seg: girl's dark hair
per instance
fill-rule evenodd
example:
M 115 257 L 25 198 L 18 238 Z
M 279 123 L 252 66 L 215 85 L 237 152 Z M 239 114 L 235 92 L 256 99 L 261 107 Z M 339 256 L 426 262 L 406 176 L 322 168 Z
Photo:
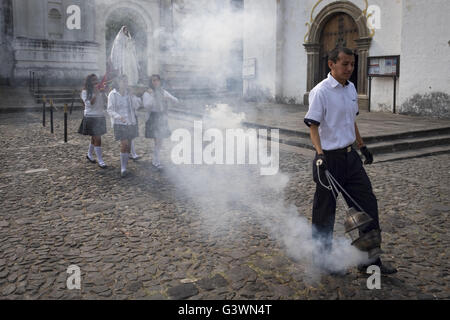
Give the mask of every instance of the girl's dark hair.
M 161 81 L 161 78 L 159 74 L 153 74 L 150 79 L 149 84 L 149 86 L 152 90 L 156 90 L 155 89 L 152 82 L 153 78 L 156 78 Z
M 97 77 L 96 74 L 91 74 L 86 78 L 85 83 L 84 90 L 88 91 L 87 92 L 87 99 L 92 99 L 94 89 L 93 80 L 93 79 Z

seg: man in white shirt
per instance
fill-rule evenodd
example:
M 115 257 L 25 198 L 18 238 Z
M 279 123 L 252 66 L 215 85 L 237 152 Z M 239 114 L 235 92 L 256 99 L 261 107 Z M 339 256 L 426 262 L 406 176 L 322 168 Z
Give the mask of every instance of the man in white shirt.
M 326 251 L 331 249 L 335 218 L 336 200 L 332 192 L 327 188 L 328 182 L 324 171 L 328 170 L 331 174 L 347 192 L 373 220 L 360 230 L 362 234 L 374 231 L 378 233 L 381 246 L 381 240 L 377 201 L 372 189 L 370 181 L 363 167 L 360 155 L 351 147 L 355 141 L 365 158 L 365 164 L 370 164 L 374 161 L 372 154 L 364 144 L 355 120 L 358 113 L 358 99 L 355 87 L 349 80 L 354 70 L 355 58 L 353 53 L 350 49 L 341 47 L 333 50 L 329 55 L 328 64 L 331 71 L 328 77 L 311 90 L 309 97 L 309 110 L 304 119 L 305 124 L 309 126 L 311 139 L 317 153 L 313 163 L 313 177 L 316 184 L 316 191 L 314 197 L 312 220 L 314 237 L 323 241 Z M 370 264 L 378 265 L 383 274 L 395 273 L 397 270 L 382 263 L 378 255 Z M 349 197 L 343 196 L 350 207 L 358 208 Z M 360 266 L 360 270 L 365 271 L 364 266 Z

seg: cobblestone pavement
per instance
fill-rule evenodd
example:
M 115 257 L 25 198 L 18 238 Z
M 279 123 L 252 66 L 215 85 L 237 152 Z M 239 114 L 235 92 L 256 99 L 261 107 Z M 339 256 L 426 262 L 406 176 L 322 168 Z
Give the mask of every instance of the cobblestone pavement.
M 140 137 L 136 141 L 138 153 L 145 155 L 140 162 L 130 162 L 131 178 L 119 179 L 119 149 L 110 129 L 103 140 L 104 158 L 110 168 L 103 170 L 85 161 L 88 138 L 75 134 L 81 119 L 81 113 L 72 114 L 69 123 L 69 143 L 63 144 L 61 113 L 56 114 L 55 136 L 40 124 L 39 114 L 2 114 L 0 121 L 1 146 L 0 197 L 0 299 L 449 299 L 450 264 L 449 259 L 450 155 L 442 155 L 373 165 L 366 167 L 379 202 L 384 249 L 383 259 L 397 265 L 399 273 L 382 279 L 381 290 L 368 290 L 366 284 L 368 276 L 351 267 L 345 275 L 323 275 L 316 281 L 306 281 L 307 267 L 302 261 L 296 261 L 288 255 L 282 243 L 267 230 L 267 224 L 259 223 L 250 213 L 244 202 L 260 201 L 249 192 L 237 200 L 230 216 L 234 222 L 227 224 L 216 223 L 203 213 L 218 211 L 218 200 L 197 202 L 187 191 L 191 180 L 177 185 L 168 173 L 150 170 L 152 144 Z M 313 191 L 310 158 L 290 149 L 280 152 L 280 168 L 290 179 L 281 199 L 286 205 L 293 204 L 310 220 Z M 81 290 L 66 289 L 67 269 L 72 264 L 81 268 Z M 245 177 L 229 176 L 238 186 Z M 266 205 L 279 200 L 267 195 Z M 258 186 L 260 177 L 246 182 Z

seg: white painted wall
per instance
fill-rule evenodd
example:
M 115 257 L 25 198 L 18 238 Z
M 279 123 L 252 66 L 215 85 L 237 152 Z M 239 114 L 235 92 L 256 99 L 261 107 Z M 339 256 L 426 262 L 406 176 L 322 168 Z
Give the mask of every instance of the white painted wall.
M 450 94 L 450 29 L 449 25 L 450 1 L 446 0 L 434 0 L 430 1 L 412 0 L 403 0 L 402 29 L 400 92 L 399 100 L 401 104 L 407 99 L 417 93 L 422 94 L 439 91 Z
M 312 1 L 290 1 L 285 1 L 284 14 L 284 28 L 283 67 L 283 94 L 285 102 L 303 103 L 303 96 L 306 91 L 307 57 L 305 49 L 303 45 L 305 35 L 307 32 L 307 28 L 305 24 L 309 19 L 310 12 L 313 5 Z
M 244 80 L 244 95 L 248 93 L 253 87 L 257 87 L 262 90 L 266 90 L 271 97 L 275 97 L 276 85 L 276 47 L 277 0 L 245 0 L 244 5 L 245 14 L 244 21 L 244 59 L 256 58 L 256 78 L 251 80 Z
M 369 56 L 399 55 L 401 54 L 402 6 L 402 0 L 376 0 L 368 2 L 372 5 L 380 7 L 379 15 L 379 21 L 375 21 L 376 27 L 369 52 Z M 371 111 L 383 111 L 390 112 L 393 108 L 393 96 L 394 82 L 392 78 L 383 78 L 379 77 L 372 80 Z M 398 106 L 399 103 L 398 99 L 400 90 L 399 83 L 397 79 L 397 92 L 396 97 Z M 400 58 L 400 67 L 402 67 L 402 55 Z

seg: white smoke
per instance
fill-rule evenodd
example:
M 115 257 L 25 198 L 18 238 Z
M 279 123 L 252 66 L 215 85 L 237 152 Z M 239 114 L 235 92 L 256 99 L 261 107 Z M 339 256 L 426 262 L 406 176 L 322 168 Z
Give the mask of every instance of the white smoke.
M 316 277 L 318 271 L 314 269 L 313 258 L 331 271 L 343 271 L 350 267 L 366 261 L 367 255 L 351 246 L 349 238 L 338 237 L 334 240 L 331 253 L 326 256 L 318 255 L 324 245 L 319 241 L 312 238 L 312 228 L 306 217 L 300 214 L 295 206 L 285 204 L 284 192 L 289 182 L 289 176 L 283 173 L 272 176 L 260 176 L 258 166 L 240 165 L 218 165 L 210 166 L 206 165 L 188 166 L 180 166 L 169 166 L 166 171 L 173 184 L 177 186 L 178 192 L 188 196 L 198 209 L 206 232 L 210 235 L 219 235 L 226 231 L 226 236 L 235 241 L 246 235 L 247 231 L 244 224 L 249 223 L 255 226 L 259 226 L 285 248 L 287 254 L 294 260 L 300 263 L 311 267 L 305 276 L 310 279 Z M 212 108 L 203 119 L 204 127 L 212 128 L 217 125 L 218 129 L 242 127 L 241 121 L 245 119 L 245 115 L 232 112 L 231 108 L 226 105 L 221 105 L 216 108 Z M 225 237 L 218 237 L 223 241 L 230 241 Z
M 173 2 L 172 17 L 172 33 L 165 31 L 165 42 L 167 51 L 164 55 L 166 63 L 185 64 L 186 70 L 190 70 L 190 74 L 183 75 L 189 77 L 188 82 L 200 86 L 206 86 L 217 89 L 223 89 L 227 84 L 227 79 L 234 78 L 238 79 L 242 75 L 243 48 L 242 50 L 244 10 L 234 10 L 229 1 L 211 1 L 193 0 L 187 1 L 179 0 Z

